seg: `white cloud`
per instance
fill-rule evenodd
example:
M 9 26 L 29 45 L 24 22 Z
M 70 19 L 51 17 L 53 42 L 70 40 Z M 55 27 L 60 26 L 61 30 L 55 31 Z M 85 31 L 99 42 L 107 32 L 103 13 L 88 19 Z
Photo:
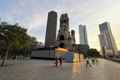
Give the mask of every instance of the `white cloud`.
M 28 32 L 30 34 L 38 38 L 36 39 L 43 42 L 44 42 L 45 38 L 44 40 L 45 36 L 46 30 L 45 31 L 47 22 L 47 16 L 46 15 L 48 14 L 44 14 L 40 13 L 42 14 L 36 13 L 34 14 L 33 14 L 30 20 L 27 24 L 29 25 Z

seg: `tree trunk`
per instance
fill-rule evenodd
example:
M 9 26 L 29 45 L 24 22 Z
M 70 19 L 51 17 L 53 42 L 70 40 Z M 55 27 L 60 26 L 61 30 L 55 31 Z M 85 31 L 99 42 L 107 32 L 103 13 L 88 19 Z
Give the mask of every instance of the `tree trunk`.
M 8 48 L 4 56 L 3 55 L 1 66 L 4 66 L 6 59 L 7 61 L 8 56 L 9 48 Z

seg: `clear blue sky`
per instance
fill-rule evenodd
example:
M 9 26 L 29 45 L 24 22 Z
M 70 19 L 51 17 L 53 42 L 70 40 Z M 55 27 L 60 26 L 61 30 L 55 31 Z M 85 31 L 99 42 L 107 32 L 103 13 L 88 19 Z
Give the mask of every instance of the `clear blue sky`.
M 45 38 L 45 34 L 47 21 L 47 14 L 50 10 L 54 10 L 57 11 L 58 15 L 58 20 L 61 13 L 68 13 L 70 20 L 70 28 L 76 30 L 76 39 L 78 44 L 79 42 L 78 24 L 83 24 L 87 26 L 88 39 L 90 46 L 91 47 L 96 48 L 100 50 L 98 35 L 99 33 L 99 29 L 98 25 L 103 22 L 106 21 L 110 22 L 113 34 L 115 38 L 118 48 L 120 49 L 120 9 L 120 0 L 0 0 L 0 17 L 3 21 L 7 21 L 11 23 L 16 23 L 17 21 L 21 25 L 28 29 L 28 33 L 31 35 L 36 37 L 37 39 L 38 40 L 44 42 Z M 59 22 L 58 25 L 57 27 L 59 27 Z

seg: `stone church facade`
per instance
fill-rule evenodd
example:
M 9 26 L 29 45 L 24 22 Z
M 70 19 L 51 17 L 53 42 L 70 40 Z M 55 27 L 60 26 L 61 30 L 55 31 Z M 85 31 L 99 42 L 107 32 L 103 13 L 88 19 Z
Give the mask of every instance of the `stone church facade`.
M 72 50 L 73 46 L 74 43 L 75 45 L 75 31 L 73 30 L 72 29 L 70 33 L 69 28 L 69 18 L 67 13 L 65 13 L 61 15 L 60 18 L 60 26 L 57 38 L 57 43 L 59 47 L 68 48 L 66 49 Z

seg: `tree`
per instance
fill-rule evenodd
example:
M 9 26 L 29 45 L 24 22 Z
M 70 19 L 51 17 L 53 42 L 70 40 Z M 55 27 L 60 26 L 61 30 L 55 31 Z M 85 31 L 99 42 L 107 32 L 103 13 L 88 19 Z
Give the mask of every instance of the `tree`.
M 90 50 L 89 48 L 88 55 L 88 56 L 95 57 L 100 57 L 100 53 L 96 50 L 98 49 L 91 48 Z
M 6 39 L 3 34 L 0 33 L 0 46 L 1 44 L 0 49 L 0 59 L 4 54 L 3 53 L 5 52 L 6 48 L 4 48 L 8 45 L 6 43 Z
M 0 34 L 2 34 L 0 40 L 4 42 L 6 46 L 4 46 L 5 52 L 3 53 L 1 66 L 3 66 L 5 62 L 5 61 L 8 57 L 8 56 L 12 55 L 16 56 L 18 52 L 17 51 L 19 50 L 26 51 L 26 49 L 31 48 L 34 42 L 36 42 L 36 39 L 32 37 L 27 34 L 27 29 L 23 28 L 17 24 L 11 25 L 13 24 L 9 24 L 6 22 L 1 22 L 0 25 Z M 2 43 L 1 41 L 0 43 Z M 1 50 L 0 52 L 2 52 Z M 10 53 L 11 52 L 13 53 Z M 22 54 L 23 56 L 23 53 Z

